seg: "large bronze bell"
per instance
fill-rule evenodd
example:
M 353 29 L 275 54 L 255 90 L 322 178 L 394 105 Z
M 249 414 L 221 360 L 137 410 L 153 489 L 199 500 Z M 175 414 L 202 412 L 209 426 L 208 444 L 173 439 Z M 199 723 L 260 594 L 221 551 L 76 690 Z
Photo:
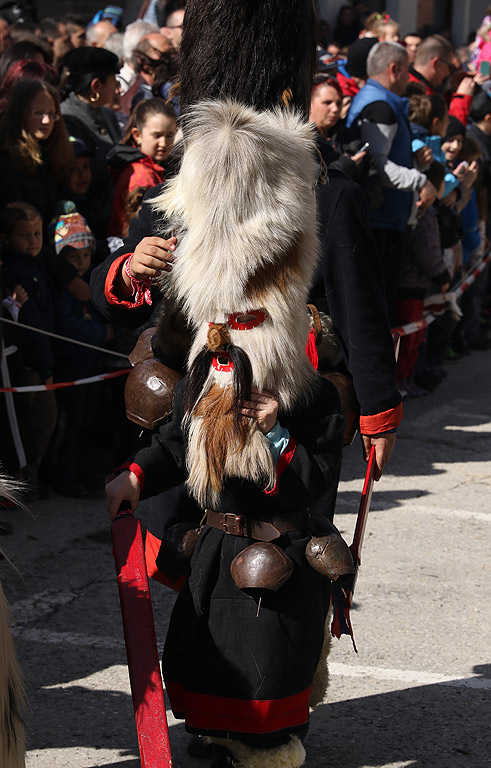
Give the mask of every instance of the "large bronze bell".
M 193 523 L 189 522 L 182 522 L 171 526 L 166 532 L 161 544 L 158 555 L 156 559 L 156 564 L 158 568 L 163 574 L 174 582 L 181 577 L 189 574 L 190 570 L 190 562 L 198 541 L 200 533 Z
M 322 575 L 339 584 L 349 591 L 357 571 L 349 547 L 339 534 L 331 533 L 320 537 L 313 537 L 306 546 L 305 554 L 307 561 L 311 567 Z
M 133 367 L 146 360 L 154 357 L 154 354 L 152 346 L 152 340 L 156 331 L 156 327 L 151 327 L 144 330 L 140 335 L 135 346 L 132 351 L 128 356 L 128 358 Z
M 176 385 L 182 377 L 181 375 L 154 359 L 147 359 L 135 366 L 128 376 L 125 387 L 125 398 L 126 414 L 128 419 L 148 429 L 153 429 L 161 423 L 171 409 L 174 390 Z
M 270 542 L 257 542 L 250 545 L 234 557 L 230 566 L 231 575 L 237 587 L 243 591 L 254 590 L 268 590 L 276 592 L 284 585 L 293 572 L 293 563 L 281 548 Z

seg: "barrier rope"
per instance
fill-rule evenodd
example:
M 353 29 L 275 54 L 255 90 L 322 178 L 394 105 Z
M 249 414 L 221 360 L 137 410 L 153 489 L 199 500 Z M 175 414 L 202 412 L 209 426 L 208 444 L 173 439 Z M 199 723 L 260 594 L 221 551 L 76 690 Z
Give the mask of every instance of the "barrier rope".
M 126 375 L 133 369 L 128 368 L 112 372 L 101 374 L 68 382 L 61 382 L 45 385 L 33 385 L 17 387 L 6 387 L 0 388 L 0 393 L 20 393 L 48 391 L 89 384 Z
M 2 322 L 47 336 L 69 343 L 87 348 L 127 360 L 128 356 L 125 354 L 77 340 L 38 328 L 13 320 L 0 316 L 0 322 Z
M 463 277 L 457 284 L 452 292 L 451 292 L 455 300 L 461 297 L 464 292 L 474 283 L 478 276 L 482 273 L 489 262 L 490 258 L 489 252 L 479 264 Z M 421 320 L 415 321 L 392 329 L 392 334 L 397 333 L 401 336 L 406 336 L 426 328 L 437 318 L 434 314 L 428 313 Z

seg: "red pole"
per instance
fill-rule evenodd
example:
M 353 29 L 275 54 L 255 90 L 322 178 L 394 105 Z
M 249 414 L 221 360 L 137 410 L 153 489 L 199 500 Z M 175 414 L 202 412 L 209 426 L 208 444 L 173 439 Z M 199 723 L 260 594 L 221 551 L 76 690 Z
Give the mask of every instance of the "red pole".
M 112 537 L 130 680 L 142 768 L 172 768 L 172 762 L 166 717 L 164 695 L 157 646 L 155 628 L 145 561 L 141 524 L 131 513 L 125 512 L 118 515 L 112 525 Z

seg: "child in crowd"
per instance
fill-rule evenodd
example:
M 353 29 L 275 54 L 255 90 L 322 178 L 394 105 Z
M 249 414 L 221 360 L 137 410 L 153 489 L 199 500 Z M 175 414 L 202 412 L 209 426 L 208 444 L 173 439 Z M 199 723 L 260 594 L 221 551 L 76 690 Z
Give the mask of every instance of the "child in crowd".
M 407 229 L 401 260 L 398 287 L 398 297 L 396 305 L 396 319 L 398 325 L 421 320 L 423 316 L 424 298 L 439 289 L 444 293 L 449 288 L 450 274 L 444 263 L 436 208 L 432 205 L 418 220 L 416 227 Z M 409 398 L 419 398 L 428 394 L 428 390 L 417 385 L 414 380 L 415 367 L 419 352 L 419 348 L 424 336 L 424 330 L 401 337 L 401 342 L 397 367 L 398 390 Z M 444 193 L 445 183 L 445 169 L 440 163 L 434 162 L 425 173 L 437 190 L 440 198 Z
M 176 117 L 172 108 L 162 99 L 158 97 L 140 102 L 131 115 L 124 135 L 120 143 L 107 156 L 116 176 L 114 202 L 108 230 L 110 235 L 121 237 L 128 225 L 128 215 L 126 209 L 127 195 L 138 187 L 151 187 L 161 183 L 165 177 L 164 163 L 172 150 L 177 129 Z
M 69 137 L 73 147 L 74 158 L 68 170 L 65 181 L 64 199 L 73 201 L 77 210 L 85 219 L 96 240 L 96 250 L 93 260 L 94 264 L 98 264 L 108 256 L 110 251 L 106 240 L 108 224 L 108 220 L 103 209 L 98 206 L 91 193 L 92 176 L 91 159 L 91 153 L 82 140 L 74 137 Z
M 7 303 L 15 320 L 38 329 L 50 332 L 54 330 L 55 320 L 54 293 L 49 275 L 44 266 L 43 252 L 43 224 L 39 210 L 24 202 L 12 202 L 4 208 L 0 217 L 0 230 L 3 246 L 2 255 L 4 284 L 7 288 Z M 24 477 L 33 484 L 33 493 L 44 493 L 44 487 L 39 476 L 39 468 L 48 448 L 56 423 L 56 402 L 52 390 L 17 395 L 16 403 L 22 438 L 27 460 Z M 33 331 L 18 329 L 18 345 L 23 357 L 21 380 L 15 383 L 20 386 L 52 383 L 54 361 L 51 341 L 49 337 Z
M 99 385 L 93 384 L 57 390 L 59 421 L 54 444 L 54 490 L 60 494 L 75 497 L 85 497 L 88 492 L 85 484 L 88 476 L 89 434 L 95 417 L 99 395 Z M 62 335 L 101 347 L 114 337 L 113 327 L 105 323 L 89 301 L 80 301 L 66 289 L 57 295 L 57 331 Z M 72 265 L 80 278 L 86 279 L 90 270 L 92 257 L 95 251 L 95 239 L 85 220 L 75 209 L 73 203 L 66 201 L 65 211 L 56 221 L 54 228 L 54 246 L 57 253 Z M 91 376 L 99 372 L 101 352 L 63 342 L 56 345 L 55 378 L 60 381 L 70 381 Z
M 450 119 L 446 102 L 441 95 L 427 95 L 423 93 L 415 93 L 410 96 L 409 105 L 409 116 L 413 138 L 412 143 L 412 149 L 413 155 L 425 146 L 432 150 L 434 160 L 445 166 L 447 165 L 445 154 L 442 149 L 443 138 L 447 136 Z M 444 199 L 454 189 L 458 188 L 459 180 L 448 168 L 445 175 L 445 182 Z
M 376 37 L 379 41 L 390 42 L 400 42 L 400 27 L 397 21 L 386 14 L 378 12 L 374 12 L 367 17 L 362 31 L 359 37 Z

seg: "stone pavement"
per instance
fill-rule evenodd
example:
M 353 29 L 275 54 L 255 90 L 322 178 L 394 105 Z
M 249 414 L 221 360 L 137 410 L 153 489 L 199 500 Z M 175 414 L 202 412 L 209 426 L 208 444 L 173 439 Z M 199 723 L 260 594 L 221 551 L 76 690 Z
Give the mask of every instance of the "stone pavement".
M 307 742 L 307 768 L 489 768 L 491 764 L 491 588 L 490 549 L 491 513 L 491 352 L 474 352 L 470 358 L 448 366 L 449 377 L 430 398 L 405 404 L 405 418 L 392 460 L 374 493 L 352 617 L 359 652 L 356 656 L 347 637 L 333 643 L 328 701 L 313 714 Z M 3 560 L 0 573 L 17 622 L 16 646 L 27 679 L 31 708 L 27 716 L 28 768 L 139 767 L 137 743 L 131 704 L 109 530 L 102 498 L 80 501 L 55 497 L 32 504 L 32 517 L 20 512 L 8 512 L 15 534 L 0 541 L 22 578 Z M 346 451 L 336 522 L 349 540 L 352 535 L 365 470 L 357 444 Z M 205 768 L 209 763 L 187 757 L 184 726 L 168 715 L 175 768 Z M 158 638 L 162 645 L 174 598 L 171 592 L 155 583 L 152 588 Z M 145 519 L 144 504 L 139 513 Z

